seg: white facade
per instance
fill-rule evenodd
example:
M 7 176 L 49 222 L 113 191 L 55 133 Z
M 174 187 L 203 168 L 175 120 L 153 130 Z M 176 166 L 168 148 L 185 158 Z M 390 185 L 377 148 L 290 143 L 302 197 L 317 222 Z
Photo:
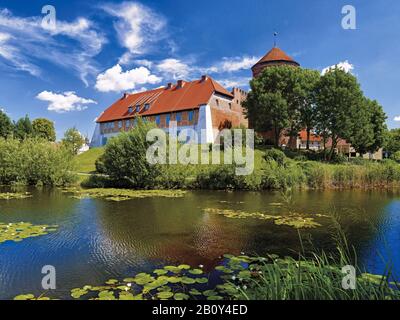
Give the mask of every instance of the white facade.
M 213 143 L 216 139 L 218 132 L 213 131 L 212 117 L 211 113 L 211 109 L 210 104 L 199 106 L 198 122 L 194 125 L 188 126 L 181 126 L 173 127 L 173 129 L 178 135 L 182 130 L 190 129 L 195 131 L 198 139 L 197 142 L 204 144 Z M 101 133 L 100 125 L 101 124 L 97 123 L 94 131 L 90 145 L 91 148 L 104 146 L 110 138 L 116 136 L 121 132 L 105 133 Z M 162 128 L 166 131 L 169 131 L 169 128 Z M 194 141 L 194 137 L 190 137 L 191 140 Z

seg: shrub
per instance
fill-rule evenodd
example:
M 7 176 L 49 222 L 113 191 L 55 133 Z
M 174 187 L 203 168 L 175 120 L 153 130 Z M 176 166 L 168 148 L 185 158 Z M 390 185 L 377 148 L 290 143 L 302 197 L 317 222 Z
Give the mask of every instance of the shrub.
M 393 153 L 390 158 L 398 163 L 400 163 L 400 151 L 396 151 L 398 152 Z
M 197 174 L 194 186 L 201 189 L 225 190 L 232 189 L 246 189 L 245 177 L 236 175 L 235 167 L 231 165 L 217 165 L 211 167 L 207 170 L 205 170 Z
M 74 182 L 77 179 L 73 173 L 74 169 L 74 165 L 72 156 L 66 149 L 62 148 L 55 144 L 41 139 L 28 139 L 21 141 L 14 139 L 0 139 L 0 184 L 10 185 L 11 184 L 18 184 L 35 185 L 39 184 L 53 186 L 60 186 L 69 184 Z
M 139 120 L 137 125 L 131 131 L 122 133 L 115 137 L 111 138 L 106 146 L 105 151 L 97 163 L 97 168 L 110 177 L 116 187 L 145 188 L 153 188 L 156 183 L 156 178 L 160 175 L 161 171 L 160 165 L 152 165 L 147 161 L 146 154 L 147 150 L 153 144 L 146 140 L 147 131 L 157 127 L 153 124 L 144 122 Z
M 284 166 L 286 162 L 287 158 L 284 152 L 280 150 L 276 149 L 270 149 L 265 152 L 264 159 L 267 161 L 276 161 L 280 166 Z

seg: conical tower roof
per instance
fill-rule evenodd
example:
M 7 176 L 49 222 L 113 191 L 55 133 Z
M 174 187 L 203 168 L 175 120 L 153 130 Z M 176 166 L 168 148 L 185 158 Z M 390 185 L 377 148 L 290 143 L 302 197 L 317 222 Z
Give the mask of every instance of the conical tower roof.
M 277 47 L 274 47 L 252 67 L 253 75 L 255 77 L 259 75 L 262 71 L 265 68 L 269 66 L 284 65 L 289 65 L 293 66 L 298 67 L 301 65 L 293 59 L 284 52 L 284 51 Z

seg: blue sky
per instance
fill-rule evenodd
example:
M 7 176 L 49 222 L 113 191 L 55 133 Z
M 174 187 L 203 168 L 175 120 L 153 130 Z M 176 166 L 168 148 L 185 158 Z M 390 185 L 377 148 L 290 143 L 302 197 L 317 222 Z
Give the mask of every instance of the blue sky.
M 157 87 L 179 79 L 194 80 L 206 72 L 227 87 L 234 85 L 247 89 L 250 76 L 250 66 L 273 47 L 273 32 L 278 31 L 278 46 L 296 59 L 303 67 L 321 70 L 326 67 L 347 61 L 352 65 L 366 95 L 382 104 L 388 116 L 389 128 L 400 127 L 400 121 L 394 121 L 400 114 L 400 40 L 400 2 L 396 0 L 349 0 L 345 1 L 333 0 L 260 0 L 144 1 L 52 1 L 0 0 L 0 109 L 4 109 L 14 120 L 27 114 L 32 118 L 47 117 L 55 122 L 58 139 L 68 127 L 76 126 L 83 134 L 91 136 L 95 118 L 124 92 L 130 92 Z M 343 5 L 354 5 L 357 15 L 357 30 L 344 30 L 341 25 Z M 56 29 L 42 27 L 42 7 L 49 4 L 56 8 Z

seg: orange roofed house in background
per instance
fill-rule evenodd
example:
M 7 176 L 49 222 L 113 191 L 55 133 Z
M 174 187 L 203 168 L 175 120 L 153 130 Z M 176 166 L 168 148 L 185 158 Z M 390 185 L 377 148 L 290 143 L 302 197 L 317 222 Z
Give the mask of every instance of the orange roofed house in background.
M 171 121 L 177 122 L 177 133 L 184 129 L 194 129 L 200 138 L 199 143 L 214 143 L 218 130 L 243 125 L 247 126 L 247 121 L 243 115 L 242 102 L 246 99 L 247 93 L 240 89 L 234 88 L 231 93 L 210 77 L 203 75 L 201 79 L 190 82 L 180 80 L 175 84 L 170 83 L 165 87 L 139 93 L 130 94 L 126 93 L 98 117 L 95 131 L 91 143 L 92 148 L 105 145 L 108 139 L 123 131 L 127 131 L 134 127 L 138 117 L 156 123 L 159 128 L 168 130 Z

